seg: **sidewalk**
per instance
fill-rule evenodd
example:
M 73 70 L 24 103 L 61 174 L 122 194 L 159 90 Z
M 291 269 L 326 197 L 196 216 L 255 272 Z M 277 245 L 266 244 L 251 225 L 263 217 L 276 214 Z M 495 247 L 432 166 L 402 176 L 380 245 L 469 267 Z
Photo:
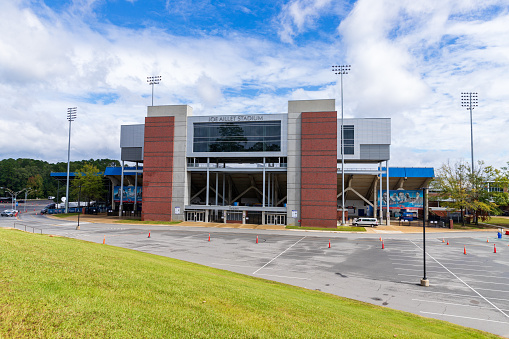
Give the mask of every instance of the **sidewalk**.
M 140 225 L 153 227 L 162 226 L 179 226 L 202 227 L 227 228 L 242 229 L 276 230 L 286 230 L 285 225 L 259 225 L 255 224 L 221 223 L 216 223 L 194 222 L 187 221 L 177 224 L 167 223 L 169 224 L 157 224 L 129 223 L 128 219 L 121 219 L 117 216 L 93 215 L 80 215 L 80 222 L 112 224 L 120 225 L 125 224 Z M 400 225 L 396 220 L 394 225 L 386 226 L 382 225 L 377 227 L 365 227 L 366 231 L 365 233 L 378 234 L 403 233 L 422 233 L 422 225 L 415 224 L 410 226 L 406 225 Z M 465 230 L 461 229 L 453 229 L 426 226 L 426 233 L 447 232 L 496 232 L 498 228 L 496 227 L 489 229 L 469 229 Z M 57 220 L 66 220 L 77 221 L 77 216 L 73 216 L 64 218 L 59 218 L 54 216 L 48 215 L 48 217 Z M 119 220 L 124 220 L 124 223 L 118 223 Z M 293 229 L 290 231 L 300 231 L 299 229 Z M 358 233 L 363 233 L 365 232 L 355 232 Z

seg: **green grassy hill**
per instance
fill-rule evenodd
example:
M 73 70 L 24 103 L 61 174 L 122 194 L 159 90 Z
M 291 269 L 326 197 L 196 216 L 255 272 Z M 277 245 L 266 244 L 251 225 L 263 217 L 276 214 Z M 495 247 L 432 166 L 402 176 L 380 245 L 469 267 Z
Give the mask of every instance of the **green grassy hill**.
M 464 338 L 496 337 L 489 334 L 447 323 L 318 292 L 158 256 L 110 246 L 71 239 L 26 233 L 16 230 L 0 229 L 0 338 L 75 338 L 79 337 L 116 338 L 276 338 L 280 337 L 311 338 L 413 338 L 451 337 Z

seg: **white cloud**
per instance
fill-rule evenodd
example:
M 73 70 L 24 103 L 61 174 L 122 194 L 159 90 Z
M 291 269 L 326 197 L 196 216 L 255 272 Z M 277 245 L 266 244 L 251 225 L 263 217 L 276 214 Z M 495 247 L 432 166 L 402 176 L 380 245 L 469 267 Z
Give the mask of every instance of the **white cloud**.
M 479 107 L 474 110 L 474 156 L 492 165 L 503 166 L 508 160 L 509 139 L 504 129 L 508 124 L 506 104 L 509 98 L 509 48 L 508 10 L 490 9 L 492 5 L 504 6 L 503 1 L 433 1 L 359 0 L 338 28 L 341 38 L 299 42 L 299 46 L 284 44 L 233 31 L 222 37 L 204 35 L 189 37 L 174 35 L 157 28 L 131 29 L 96 23 L 93 16 L 94 1 L 85 1 L 84 9 L 58 14 L 42 6 L 36 10 L 23 1 L 0 3 L 0 92 L 0 134 L 11 137 L 0 139 L 0 157 L 32 157 L 52 161 L 67 161 L 68 122 L 65 118 L 67 107 L 78 106 L 78 118 L 73 124 L 72 159 L 118 157 L 120 124 L 143 123 L 152 90 L 145 80 L 147 76 L 162 75 L 162 82 L 154 88 L 154 104 L 190 104 L 196 115 L 213 114 L 272 113 L 286 112 L 288 100 L 339 98 L 339 81 L 329 69 L 332 64 L 352 64 L 352 71 L 344 77 L 345 117 L 392 117 L 392 165 L 437 167 L 448 159 L 470 159 L 470 124 L 468 112 L 460 106 L 460 91 L 479 91 Z M 286 3 L 278 17 L 282 39 L 290 43 L 298 35 L 314 29 L 316 22 L 338 4 L 328 1 L 294 0 Z M 180 0 L 171 10 L 177 11 L 188 2 Z
M 278 18 L 278 22 L 281 26 L 278 33 L 283 42 L 292 43 L 295 35 L 301 33 L 306 29 L 313 26 L 315 21 L 320 15 L 330 4 L 332 0 L 291 0 L 283 6 L 281 13 Z
M 339 28 L 347 52 L 346 63 L 352 64 L 352 70 L 345 80 L 345 105 L 349 105 L 351 116 L 388 116 L 392 118 L 393 128 L 392 164 L 438 166 L 448 158 L 470 159 L 470 123 L 468 113 L 460 104 L 460 91 L 479 91 L 480 105 L 474 112 L 474 159 L 483 159 L 490 164 L 501 166 L 507 161 L 507 147 L 509 138 L 500 126 L 507 121 L 505 109 L 496 103 L 508 100 L 509 78 L 500 75 L 509 73 L 509 30 L 505 23 L 509 21 L 508 11 L 501 11 L 492 6 L 497 5 L 508 6 L 500 1 L 479 2 L 473 1 L 398 1 L 360 0 Z M 493 142 L 499 140 L 498 148 Z

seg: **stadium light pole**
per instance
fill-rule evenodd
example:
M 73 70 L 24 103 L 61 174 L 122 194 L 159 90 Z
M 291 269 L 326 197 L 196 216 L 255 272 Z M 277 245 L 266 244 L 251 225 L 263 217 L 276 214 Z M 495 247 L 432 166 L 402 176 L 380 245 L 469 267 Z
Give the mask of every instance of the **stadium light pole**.
M 341 138 L 341 142 L 342 176 L 342 225 L 346 224 L 345 223 L 345 219 L 344 212 L 345 200 L 344 195 L 345 191 L 344 187 L 345 183 L 344 176 L 344 121 L 343 98 L 343 74 L 348 74 L 351 68 L 351 65 L 341 65 L 337 66 L 332 66 L 332 70 L 336 75 L 340 74 L 340 79 L 341 87 L 340 85 L 341 93 L 341 134 L 340 132 Z
M 72 107 L 74 108 L 68 108 L 67 113 L 67 119 L 69 122 L 69 129 L 68 150 L 68 154 L 67 173 L 66 194 L 65 209 L 65 213 L 67 214 L 68 212 L 69 194 L 69 190 L 70 162 L 70 153 L 71 131 L 71 122 L 75 120 L 77 116 L 77 107 Z
M 461 103 L 462 107 L 466 107 L 470 112 L 471 137 L 471 158 L 472 176 L 474 173 L 474 165 L 473 144 L 473 131 L 472 114 L 472 110 L 476 107 L 478 107 L 478 94 L 475 92 L 462 92 L 461 95 Z
M 147 81 L 152 87 L 152 105 L 150 106 L 153 106 L 154 90 L 154 86 L 155 84 L 159 84 L 161 80 L 161 76 L 150 76 L 152 77 L 147 77 Z

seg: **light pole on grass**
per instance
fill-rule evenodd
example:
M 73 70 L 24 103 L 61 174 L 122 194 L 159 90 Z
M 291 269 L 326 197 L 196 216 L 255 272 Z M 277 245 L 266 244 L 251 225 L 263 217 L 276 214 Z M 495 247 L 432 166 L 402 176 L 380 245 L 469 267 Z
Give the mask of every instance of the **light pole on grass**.
M 470 111 L 470 115 L 471 135 L 471 158 L 472 176 L 474 173 L 474 165 L 473 144 L 473 131 L 472 114 L 472 110 L 476 107 L 478 107 L 478 94 L 475 92 L 462 92 L 461 95 L 461 103 L 462 107 L 466 107 L 466 109 Z
M 423 192 L 423 277 L 421 280 L 421 286 L 429 287 L 429 281 L 427 277 L 426 270 L 426 233 L 425 231 L 426 227 L 426 223 L 427 201 L 427 194 L 428 188 L 426 187 L 422 187 L 424 188 L 421 188 Z
M 152 87 L 152 105 L 150 106 L 153 106 L 154 90 L 154 86 L 155 84 L 159 84 L 161 80 L 161 76 L 149 76 L 151 77 L 147 77 L 147 81 Z
M 343 99 L 343 75 L 348 73 L 352 67 L 349 65 L 341 65 L 337 66 L 332 66 L 332 70 L 336 75 L 340 75 L 340 79 L 341 87 L 340 85 L 341 93 L 341 129 L 340 133 L 341 143 L 341 149 L 342 171 L 342 206 L 341 204 L 342 212 L 342 225 L 346 224 L 345 223 L 345 217 L 344 212 L 345 200 L 344 195 L 345 191 L 344 187 L 345 183 L 344 172 L 344 122 Z
M 81 210 L 80 202 L 81 192 L 81 187 L 82 187 L 80 183 L 79 187 L 78 204 L 78 218 L 76 230 L 80 230 L 80 223 L 79 225 Z
M 69 129 L 68 150 L 68 154 L 67 173 L 66 194 L 65 209 L 65 213 L 67 214 L 68 212 L 69 196 L 69 184 L 70 178 L 69 180 L 70 172 L 70 153 L 71 131 L 71 122 L 75 120 L 77 116 L 77 107 L 72 107 L 74 108 L 68 108 L 67 113 L 67 119 L 69 122 Z

